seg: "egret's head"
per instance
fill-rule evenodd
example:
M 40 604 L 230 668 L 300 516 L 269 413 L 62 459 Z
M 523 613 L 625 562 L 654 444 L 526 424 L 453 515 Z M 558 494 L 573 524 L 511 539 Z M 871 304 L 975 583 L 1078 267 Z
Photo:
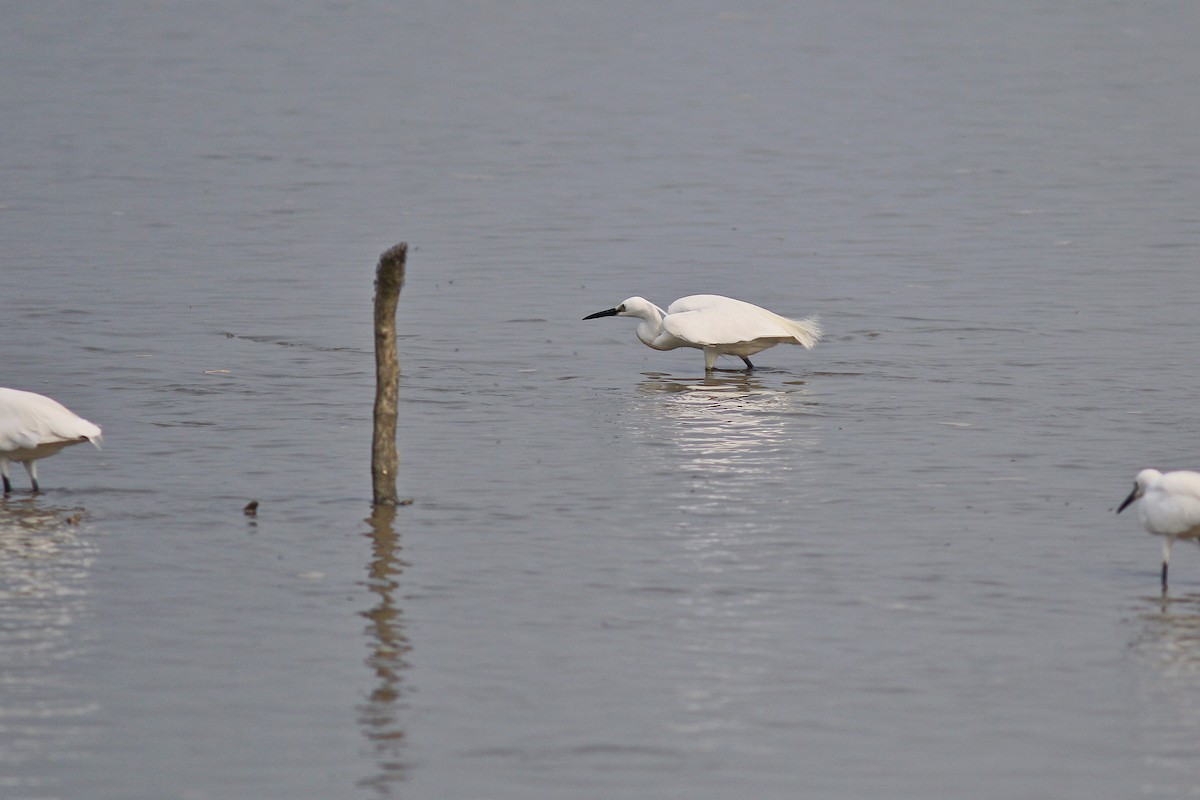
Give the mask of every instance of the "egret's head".
M 627 299 L 615 307 L 591 314 L 582 319 L 587 320 L 611 316 L 627 316 L 648 319 L 655 316 L 661 318 L 663 312 L 651 302 L 639 296 L 635 296 Z
M 1133 488 L 1131 492 L 1118 508 L 1116 513 L 1119 513 L 1134 502 L 1140 499 L 1145 493 L 1149 485 L 1161 477 L 1161 473 L 1157 470 L 1153 469 L 1143 469 L 1136 476 Z

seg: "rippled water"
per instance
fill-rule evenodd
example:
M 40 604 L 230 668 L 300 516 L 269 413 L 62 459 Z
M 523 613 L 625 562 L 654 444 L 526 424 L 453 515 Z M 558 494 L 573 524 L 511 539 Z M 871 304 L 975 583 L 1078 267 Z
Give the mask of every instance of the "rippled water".
M 1195 405 L 1198 64 L 1193 5 L 1002 6 L 627 4 L 312 4 L 9 4 L 0 33 L 0 317 L 5 321 L 0 384 L 48 393 L 105 428 L 104 450 L 73 448 L 41 465 L 42 495 L 19 490 L 0 502 L 0 795 L 25 798 L 459 797 L 1174 797 L 1198 795 L 1200 557 L 1177 547 L 1170 597 L 1158 595 L 1159 544 L 1114 510 L 1140 467 L 1199 467 Z M 828 337 L 815 351 L 779 347 L 756 356 L 757 371 L 704 376 L 698 351 L 653 352 L 637 343 L 628 319 L 580 320 L 635 293 L 659 302 L 711 290 L 794 315 L 820 314 Z M 414 504 L 372 517 L 368 468 L 373 380 L 369 305 L 375 258 L 400 239 L 411 245 L 400 315 L 402 491 Z

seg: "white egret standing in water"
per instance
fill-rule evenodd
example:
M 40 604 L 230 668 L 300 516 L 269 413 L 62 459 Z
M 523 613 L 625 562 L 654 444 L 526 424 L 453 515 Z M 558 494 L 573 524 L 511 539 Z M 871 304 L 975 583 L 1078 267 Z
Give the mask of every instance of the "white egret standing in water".
M 1172 471 L 1164 474 L 1154 469 L 1144 469 L 1137 474 L 1132 491 L 1116 510 L 1118 514 L 1134 502 L 1140 501 L 1139 512 L 1145 528 L 1150 533 L 1164 537 L 1161 577 L 1163 592 L 1167 589 L 1168 566 L 1173 544 L 1176 539 L 1200 540 L 1200 473 L 1189 471 Z
M 637 296 L 629 298 L 614 308 L 588 315 L 584 320 L 610 316 L 625 316 L 639 319 L 636 334 L 640 341 L 655 350 L 670 350 L 682 347 L 698 348 L 704 352 L 706 371 L 711 371 L 718 356 L 727 355 L 740 357 L 748 370 L 755 367 L 748 357 L 778 344 L 800 345 L 810 350 L 821 338 L 821 330 L 816 318 L 793 320 L 746 302 L 717 295 L 693 295 L 676 300 L 665 311 L 644 298 Z
M 67 446 L 89 441 L 99 449 L 101 442 L 101 428 L 78 416 L 56 401 L 40 394 L 7 388 L 0 388 L 0 473 L 4 493 L 10 492 L 9 463 L 15 461 L 22 463 L 29 475 L 34 493 L 39 491 L 35 461 L 54 455 Z

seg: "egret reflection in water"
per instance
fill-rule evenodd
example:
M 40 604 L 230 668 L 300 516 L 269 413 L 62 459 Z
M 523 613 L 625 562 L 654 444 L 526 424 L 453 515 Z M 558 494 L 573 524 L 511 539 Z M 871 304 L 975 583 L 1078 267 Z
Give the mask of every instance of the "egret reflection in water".
M 81 688 L 48 678 L 82 655 L 88 608 L 88 587 L 97 547 L 89 537 L 80 534 L 81 509 L 45 505 L 33 497 L 0 497 L 0 683 L 6 688 L 0 698 L 0 718 L 4 719 L 5 785 L 9 790 L 40 796 L 48 787 L 40 771 L 48 760 L 63 761 L 91 745 L 86 739 L 87 724 L 100 708 Z
M 639 385 L 638 409 L 652 418 L 643 426 L 642 435 L 661 437 L 659 444 L 668 445 L 673 470 L 686 481 L 686 491 L 682 495 L 681 511 L 696 511 L 716 507 L 748 510 L 764 485 L 794 488 L 795 476 L 807 468 L 805 452 L 815 446 L 815 427 L 810 420 L 817 407 L 801 382 L 776 384 L 748 375 L 688 380 L 653 374 Z
M 1157 665 L 1161 674 L 1173 680 L 1191 680 L 1200 685 L 1200 595 L 1190 594 L 1175 598 L 1153 598 L 1154 610 L 1143 615 L 1145 627 L 1134 646 L 1136 653 Z
M 1139 667 L 1137 681 L 1137 707 L 1143 716 L 1140 728 L 1158 744 L 1153 761 L 1156 773 L 1164 784 L 1200 785 L 1200 766 L 1195 757 L 1195 741 L 1200 732 L 1200 704 L 1196 699 L 1200 694 L 1200 595 L 1194 593 L 1172 598 L 1148 598 L 1153 610 L 1140 615 L 1144 626 L 1131 647 Z

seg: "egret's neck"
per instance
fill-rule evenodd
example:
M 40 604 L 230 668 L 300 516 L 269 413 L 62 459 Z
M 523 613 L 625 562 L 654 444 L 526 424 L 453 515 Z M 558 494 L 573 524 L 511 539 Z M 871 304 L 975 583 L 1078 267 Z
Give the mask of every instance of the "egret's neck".
M 641 342 L 655 349 L 663 349 L 655 342 L 662 331 L 662 313 L 656 308 L 652 307 L 639 314 L 639 321 L 635 332 Z

